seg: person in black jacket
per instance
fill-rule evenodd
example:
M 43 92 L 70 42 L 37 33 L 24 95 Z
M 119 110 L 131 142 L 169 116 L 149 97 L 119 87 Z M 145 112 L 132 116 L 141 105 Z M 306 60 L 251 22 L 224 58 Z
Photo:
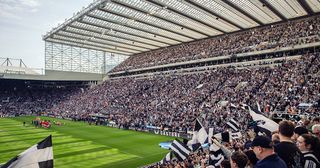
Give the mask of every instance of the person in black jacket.
M 304 161 L 303 156 L 301 152 L 296 145 L 292 140 L 291 138 L 294 134 L 294 130 L 295 128 L 294 124 L 290 121 L 281 121 L 279 124 L 279 131 L 280 143 L 276 144 L 274 148 L 275 151 L 279 156 L 287 165 L 288 168 L 302 168 L 304 164 Z

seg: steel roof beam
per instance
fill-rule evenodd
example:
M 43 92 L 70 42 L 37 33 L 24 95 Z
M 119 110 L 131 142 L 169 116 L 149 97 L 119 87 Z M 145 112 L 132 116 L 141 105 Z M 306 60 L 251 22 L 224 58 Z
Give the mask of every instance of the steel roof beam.
M 224 33 L 228 33 L 227 32 L 221 29 L 208 24 L 195 18 L 189 16 L 184 13 L 178 11 L 169 7 L 166 8 L 166 9 L 178 14 L 183 16 L 194 21 L 202 24 L 215 30 L 217 30 Z M 163 5 L 159 3 L 152 0 L 147 1 L 161 7 L 165 7 Z
M 83 40 L 94 43 L 97 43 L 88 39 L 84 39 L 77 37 L 75 37 L 67 35 L 56 34 L 56 35 L 65 37 L 68 39 L 62 39 L 58 37 L 53 37 L 53 39 L 59 39 L 65 41 L 77 43 L 80 43 L 78 42 L 72 41 L 71 39 Z M 84 42 L 79 42 L 82 43 L 85 45 L 88 45 L 96 47 L 104 48 L 108 49 L 117 50 L 123 52 L 132 53 L 132 54 L 136 52 L 121 50 L 123 49 L 117 49 L 117 47 L 113 48 L 105 46 L 101 46 L 94 44 L 88 44 Z M 101 44 L 103 44 L 102 42 Z M 104 45 L 106 45 L 105 43 Z
M 68 20 L 52 30 L 45 35 L 44 34 L 43 39 L 44 41 L 47 37 L 48 38 L 55 33 L 71 24 L 81 17 L 88 13 L 89 13 L 93 10 L 98 6 L 106 2 L 104 1 L 106 0 L 101 0 L 103 1 L 95 1 L 92 3 L 87 7 Z
M 151 34 L 164 38 L 166 38 L 177 42 L 181 42 L 180 43 L 184 41 L 179 40 L 169 37 L 164 36 L 160 34 L 148 31 L 142 29 L 127 25 L 127 24 L 122 23 L 113 21 L 103 17 L 97 16 L 92 14 L 88 14 L 87 16 L 100 20 L 108 22 L 119 25 L 133 29 L 137 30 Z
M 298 2 L 306 12 L 310 15 L 314 14 L 313 10 L 311 8 L 307 3 L 306 0 L 297 0 Z
M 135 42 L 136 42 L 148 45 L 155 47 L 157 47 L 157 48 L 161 46 L 156 46 L 156 45 L 144 42 L 134 40 L 127 38 L 122 37 L 120 36 L 108 34 L 106 34 L 106 35 L 117 38 L 130 41 Z M 84 30 L 96 33 L 101 34 L 102 32 L 95 30 L 87 29 L 83 28 L 73 25 L 68 25 L 68 27 L 79 29 L 84 29 Z M 87 23 L 82 23 L 85 24 Z M 147 48 L 150 49 L 152 48 Z
M 106 39 L 94 36 L 91 36 L 86 34 L 74 32 L 65 30 L 62 31 L 65 32 L 73 34 L 78 35 L 85 37 L 85 41 L 86 40 L 90 38 L 94 37 L 94 39 L 104 40 L 105 41 L 109 41 Z M 117 45 L 115 44 L 110 44 L 103 42 L 101 42 L 101 44 L 112 45 L 114 46 L 123 48 L 137 51 L 142 52 L 144 51 L 142 50 L 140 50 L 126 47 Z M 64 34 L 62 34 L 58 32 L 59 35 L 63 35 L 64 37 Z M 123 43 L 126 45 L 130 45 L 129 46 L 131 45 Z M 94 42 L 93 40 L 92 42 Z
M 150 48 L 146 48 L 141 46 L 133 45 L 135 44 L 130 44 L 122 42 L 117 41 L 104 38 L 94 35 L 93 37 L 96 39 L 105 40 L 121 44 L 125 45 L 132 46 L 144 49 L 150 50 Z M 70 33 L 73 33 L 79 35 L 88 36 L 92 37 L 92 35 L 84 33 L 78 32 L 67 30 L 60 30 L 62 31 Z
M 70 43 L 77 43 L 75 44 L 70 44 L 60 39 L 53 39 L 52 36 L 50 40 L 50 38 L 45 40 L 45 41 L 49 42 L 54 43 L 65 45 L 76 47 L 88 49 L 94 50 L 98 50 L 103 52 L 118 53 L 116 54 L 126 55 L 128 56 L 133 55 L 128 53 L 127 54 L 116 52 L 101 48 L 102 47 L 85 47 L 77 44 L 87 45 L 87 44 L 72 42 Z M 58 42 L 54 40 L 58 40 L 60 42 Z M 98 48 L 100 49 L 97 49 Z
M 238 29 L 243 30 L 243 28 L 239 25 L 238 24 L 231 21 L 225 17 L 224 17 L 221 15 L 217 13 L 207 9 L 200 5 L 196 3 L 191 0 L 186 0 L 184 1 L 204 11 L 209 13 L 217 18 L 220 18 L 231 25 L 238 28 Z
M 236 5 L 231 2 L 230 2 L 227 0 L 221 0 L 228 5 L 241 13 L 252 20 L 260 25 L 264 25 L 262 22 L 246 12 L 246 11 L 243 10 Z
M 134 18 L 135 21 L 138 22 L 154 27 L 160 29 L 176 34 L 182 36 L 186 38 L 190 38 L 194 40 L 195 40 L 195 38 L 189 35 L 184 34 L 177 32 L 171 30 L 163 27 L 158 26 L 154 24 L 151 24 L 142 20 L 138 18 Z M 99 8 L 98 10 L 105 12 L 110 13 L 114 15 L 115 15 L 126 18 L 127 19 L 134 19 L 132 18 L 131 18 L 128 16 L 121 14 L 113 12 L 109 10 Z
M 165 18 L 159 17 L 160 16 L 151 15 L 151 16 L 161 20 L 163 20 L 170 23 L 174 24 L 180 27 L 187 28 L 191 30 L 204 36 L 208 36 L 208 35 L 193 28 L 188 26 L 189 25 L 183 25 L 172 21 Z M 124 6 L 133 10 L 135 10 L 146 14 L 150 14 L 142 10 L 135 8 L 131 6 L 129 6 L 120 2 L 111 1 L 113 2 L 113 3 Z M 148 2 L 150 2 L 149 0 Z
M 117 32 L 121 32 L 121 33 L 130 35 L 138 37 L 145 39 L 147 39 L 151 41 L 153 41 L 164 44 L 165 45 L 170 45 L 170 44 L 160 41 L 146 37 L 139 35 L 123 31 L 119 30 L 116 30 Z M 86 21 L 80 20 L 82 21 L 77 21 L 79 22 L 94 26 L 99 27 L 105 29 L 114 30 L 116 29 L 114 29 L 110 27 L 100 25 L 94 24 Z M 161 46 L 157 45 L 156 46 L 160 47 L 164 47 L 165 46 Z M 154 45 L 156 44 L 152 44 Z
M 269 8 L 272 12 L 282 20 L 284 21 L 288 20 L 286 17 L 277 10 L 269 3 L 268 4 L 267 0 L 259 0 L 262 4 Z

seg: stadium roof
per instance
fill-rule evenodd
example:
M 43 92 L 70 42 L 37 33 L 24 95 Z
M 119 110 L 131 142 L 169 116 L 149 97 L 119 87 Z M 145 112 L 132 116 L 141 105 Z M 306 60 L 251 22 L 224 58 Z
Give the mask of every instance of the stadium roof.
M 63 23 L 46 34 L 42 37 L 46 41 L 93 49 L 109 52 L 127 55 L 131 55 L 163 47 L 166 47 L 182 43 L 237 31 L 291 19 L 320 12 L 320 0 L 96 0 L 88 6 Z

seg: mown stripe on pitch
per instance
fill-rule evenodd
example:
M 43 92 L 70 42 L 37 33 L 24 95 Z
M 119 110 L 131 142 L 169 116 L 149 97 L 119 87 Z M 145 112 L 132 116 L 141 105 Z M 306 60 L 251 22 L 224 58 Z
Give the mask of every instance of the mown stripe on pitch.
M 85 145 L 89 145 L 94 143 L 91 141 L 79 141 L 81 142 L 67 143 L 59 143 L 61 144 L 54 143 L 54 149 L 64 148 L 66 149 L 71 147 L 75 147 Z
M 70 143 L 66 145 L 57 145 L 59 146 L 55 145 L 54 148 L 56 151 L 72 148 L 76 148 L 74 149 L 86 146 L 99 147 L 103 147 L 103 145 L 96 145 L 89 142 L 91 141 L 84 141 L 86 142 L 82 142 Z
M 85 140 L 80 138 L 75 138 L 71 136 L 64 136 L 62 137 L 54 138 L 54 142 L 56 143 L 60 143 L 74 141 L 79 141 L 79 140 L 83 141 L 87 141 L 89 140 Z
M 68 151 L 64 150 L 67 148 L 61 148 L 54 147 L 54 150 L 56 154 L 64 153 L 65 155 L 65 153 L 69 152 L 68 153 L 81 151 L 82 150 L 97 148 L 106 147 L 101 145 L 95 145 L 89 144 L 87 145 L 86 145 L 75 147 L 68 148 Z
M 58 167 L 62 167 L 62 165 L 67 165 L 71 164 L 74 166 L 73 164 L 75 163 L 81 165 L 84 167 L 91 167 L 95 164 L 102 165 L 108 163 L 114 162 L 116 161 L 120 161 L 124 159 L 133 158 L 138 158 L 134 155 L 129 155 L 121 153 L 118 152 L 120 151 L 116 151 L 110 152 L 110 150 L 106 150 L 102 151 L 96 152 L 81 154 L 83 155 L 78 155 L 75 157 L 63 158 L 59 160 L 58 158 L 56 161 L 56 165 L 58 165 Z M 87 165 L 87 166 L 83 166 L 85 165 Z
M 0 142 L 1 146 L 13 145 L 18 144 L 25 144 L 30 145 L 29 142 L 38 140 L 38 138 L 31 138 L 27 139 L 17 139 L 4 141 Z M 29 143 L 26 143 L 27 142 Z
M 93 162 L 89 163 L 88 161 L 81 161 L 79 162 L 80 164 L 85 166 L 86 167 L 101 167 L 106 168 L 104 167 L 109 167 L 108 165 L 115 163 L 123 162 L 127 160 L 138 159 L 134 156 L 130 156 L 122 154 L 118 154 L 120 155 L 114 155 L 103 158 L 98 158 L 91 161 Z M 124 166 L 127 167 L 128 167 L 128 165 Z
M 14 136 L 27 135 L 31 133 L 29 132 L 25 132 L 25 131 L 21 133 L 10 134 L 4 135 L 0 135 L 0 139 L 1 138 L 8 136 Z M 41 132 L 30 132 L 33 134 L 47 133 L 51 133 L 47 131 L 43 131 Z
M 90 126 L 85 123 L 80 122 L 62 121 L 68 124 L 58 127 L 53 126 L 52 129 L 35 128 L 30 126 L 25 127 L 21 126 L 23 120 L 16 118 L 18 124 L 13 124 L 17 126 L 12 128 L 16 134 L 20 134 L 26 131 L 34 132 L 47 131 L 52 134 L 55 132 L 63 133 L 71 136 L 59 137 L 53 137 L 53 149 L 55 154 L 62 154 L 73 149 L 78 147 L 82 150 L 91 146 L 97 147 L 101 145 L 105 147 L 111 146 L 116 149 L 111 149 L 100 151 L 95 151 L 85 154 L 78 154 L 74 156 L 68 156 L 61 158 L 55 158 L 55 167 L 61 168 L 66 167 L 114 167 L 112 168 L 121 167 L 136 167 L 147 162 L 142 160 L 140 156 L 147 155 L 157 150 L 149 145 L 153 146 L 158 143 L 156 139 L 159 136 L 152 136 L 136 132 L 128 132 L 121 130 L 99 126 Z M 113 154 L 107 154 L 107 150 L 109 153 L 113 150 L 115 151 Z M 145 139 L 151 140 L 147 142 L 139 140 L 147 140 Z M 0 149 L 3 149 L 1 142 L 0 144 Z M 127 151 L 131 153 L 125 153 L 121 151 Z M 152 160 L 156 160 L 156 157 L 152 157 Z M 12 156 L 3 159 L 8 159 L 12 158 Z M 158 156 L 160 161 L 162 156 Z M 0 132 L 0 135 L 6 135 Z M 138 147 L 140 150 L 133 148 Z M 64 166 L 64 164 L 68 164 L 68 166 Z M 35 144 L 32 143 L 29 147 Z M 5 162 L 0 159 L 0 162 Z M 38 140 L 31 142 L 38 142 Z M 120 144 L 127 144 L 124 146 Z M 27 117 L 21 117 L 22 119 Z M 128 135 L 132 135 L 129 138 Z M 163 137 L 159 138 L 163 140 Z M 10 144 L 11 147 L 14 144 Z M 11 148 L 17 148 L 17 146 Z M 56 148 L 58 152 L 55 152 Z M 131 160 L 127 158 L 133 158 Z M 120 164 L 124 162 L 126 164 Z M 0 153 L 1 158 L 3 157 Z
M 86 150 L 82 150 L 84 149 L 69 152 L 70 151 L 60 154 L 55 154 L 54 156 L 55 158 L 59 158 L 63 157 L 72 156 L 76 157 L 76 155 L 79 155 L 85 153 L 89 153 L 99 151 L 105 150 L 110 148 L 105 147 L 101 147 L 93 148 L 91 147 L 87 149 L 85 148 L 83 148 Z
M 79 139 L 72 139 L 68 141 L 57 141 L 59 142 L 53 141 L 53 145 L 55 146 L 60 145 L 73 143 L 80 142 L 85 142 L 89 140 Z
M 44 138 L 50 135 L 49 131 L 44 133 L 35 134 L 31 133 L 33 134 L 28 134 L 15 136 L 11 135 L 13 136 L 9 136 L 1 138 L 0 143 L 8 140 L 15 139 L 20 139 L 22 140 L 27 139 L 31 137 L 35 138 L 39 138 L 39 141 Z M 56 137 L 63 136 L 65 135 L 54 135 Z
M 5 153 L 19 151 L 17 152 L 25 150 L 29 147 L 21 147 L 17 148 L 10 148 L 12 149 L 8 148 L 5 150 L 0 150 L 0 155 Z
M 102 162 L 106 162 L 106 163 L 95 166 L 91 168 L 99 168 L 114 167 L 118 168 L 119 167 L 128 167 L 128 165 L 131 167 L 133 167 L 130 163 L 128 164 L 128 162 L 137 161 L 142 158 L 130 157 L 123 158 L 125 157 L 123 157 L 119 157 L 121 158 L 114 159 L 110 159 L 110 162 L 108 159 L 107 163 L 106 161 L 102 161 Z M 136 165 L 135 167 L 137 167 Z
M 47 135 L 35 136 L 30 135 L 26 137 L 27 136 L 23 137 L 19 137 L 11 138 L 12 139 L 8 138 L 7 138 L 3 141 L 1 139 L 0 143 L 2 144 L 3 143 L 3 144 L 8 143 L 12 143 L 22 141 L 28 141 L 39 140 L 39 141 L 49 135 L 51 134 L 45 134 Z
M 26 131 L 27 132 L 35 133 L 41 131 L 45 130 L 45 131 L 49 132 L 53 132 L 54 131 L 44 129 L 34 128 L 25 128 L 21 129 L 23 128 L 20 128 L 16 129 L 8 129 L 1 132 L 5 132 L 8 133 L 13 134 L 17 132 L 17 133 Z

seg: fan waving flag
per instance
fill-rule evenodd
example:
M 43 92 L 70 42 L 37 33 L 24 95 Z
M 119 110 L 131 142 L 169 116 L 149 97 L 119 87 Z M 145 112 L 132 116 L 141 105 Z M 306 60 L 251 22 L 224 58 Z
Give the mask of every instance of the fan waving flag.
M 231 128 L 236 132 L 238 132 L 240 128 L 240 126 L 238 122 L 232 118 L 231 120 L 227 122 L 227 125 Z
M 160 162 L 160 164 L 163 164 L 171 161 L 173 157 L 173 152 L 171 151 L 167 154 L 166 155 Z
M 209 152 L 210 150 L 209 155 L 209 165 L 212 167 L 220 167 L 220 166 L 222 162 L 225 158 L 224 157 L 223 152 L 220 147 L 219 147 L 214 143 L 213 143 L 210 145 Z
M 53 157 L 52 140 L 52 136 L 50 135 L 42 141 L 35 145 L 31 147 L 17 156 L 15 157 L 5 164 L 0 167 L 2 168 L 49 168 L 53 168 Z
M 256 123 L 257 121 L 257 127 L 258 127 L 260 132 L 264 132 L 265 133 L 269 136 L 271 136 L 271 133 L 278 130 L 279 125 L 274 121 L 268 118 L 261 114 L 259 114 L 255 112 L 249 107 L 249 112 L 252 118 Z
M 185 160 L 190 153 L 191 152 L 189 148 L 182 142 L 176 139 L 176 141 L 175 139 L 171 145 L 171 149 L 174 153 L 176 157 L 177 157 L 179 161 L 181 161 Z
M 195 127 L 194 130 L 192 139 L 188 142 L 188 146 L 191 146 L 192 150 L 195 151 L 200 147 L 201 147 L 202 144 L 208 143 L 208 135 L 204 127 L 203 127 L 198 119 L 196 119 Z
M 203 127 L 198 119 L 196 119 L 195 129 L 194 130 L 194 134 L 193 138 L 196 138 L 199 143 L 203 144 L 207 142 L 208 140 L 208 135 L 204 127 Z

